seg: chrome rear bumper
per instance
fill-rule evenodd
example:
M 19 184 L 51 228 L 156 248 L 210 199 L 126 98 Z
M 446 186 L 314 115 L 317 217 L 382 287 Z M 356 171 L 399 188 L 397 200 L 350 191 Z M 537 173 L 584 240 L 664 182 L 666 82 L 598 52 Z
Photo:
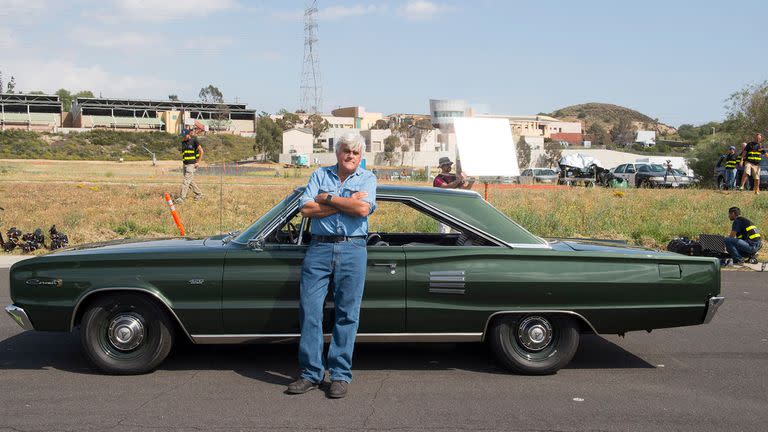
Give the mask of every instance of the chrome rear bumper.
M 5 307 L 5 310 L 11 317 L 22 329 L 27 330 L 35 330 L 27 314 L 23 309 L 12 304 Z
M 717 310 L 724 302 L 725 298 L 721 296 L 713 296 L 708 301 L 707 308 L 703 323 L 705 324 L 710 322 L 714 316 Z

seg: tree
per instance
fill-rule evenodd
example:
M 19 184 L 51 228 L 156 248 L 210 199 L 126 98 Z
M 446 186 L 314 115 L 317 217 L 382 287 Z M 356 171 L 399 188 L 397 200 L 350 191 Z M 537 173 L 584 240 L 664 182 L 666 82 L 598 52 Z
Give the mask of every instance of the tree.
M 178 101 L 179 99 L 177 95 L 175 94 L 169 94 L 168 97 L 169 100 L 172 101 Z
M 587 136 L 591 139 L 593 144 L 597 146 L 608 146 L 612 145 L 611 137 L 609 133 L 601 126 L 597 123 L 593 123 L 587 130 Z
M 13 77 L 12 75 L 11 77 L 7 84 L 7 89 L 6 93 L 13 94 L 15 91 L 16 84 L 14 75 Z
M 391 165 L 395 161 L 396 157 L 395 153 L 396 149 L 401 146 L 400 139 L 397 135 L 390 135 L 384 139 L 384 159 L 387 163 Z
M 562 156 L 562 152 L 561 147 L 559 142 L 552 140 L 545 140 L 544 145 L 544 154 L 545 162 L 550 168 L 559 164 L 559 162 Z
M 765 131 L 768 127 L 768 80 L 764 82 L 747 86 L 741 90 L 731 95 L 727 101 L 728 105 L 728 119 L 735 127 L 735 132 L 740 139 L 747 140 L 751 138 L 756 133 Z
M 304 121 L 304 126 L 311 129 L 313 136 L 316 140 L 322 133 L 330 128 L 330 123 L 319 114 L 312 114 Z
M 531 146 L 527 142 L 524 137 L 520 137 L 517 144 L 516 149 L 518 164 L 519 168 L 526 168 L 530 165 L 531 159 Z
M 281 109 L 275 114 L 282 116 L 276 120 L 278 126 L 284 131 L 295 128 L 296 126 L 301 124 L 301 120 L 298 114 L 289 112 L 285 109 Z
M 277 161 L 282 148 L 282 133 L 283 131 L 271 117 L 267 112 L 261 112 L 258 117 L 256 126 L 255 141 L 254 149 L 257 154 L 261 154 L 264 161 L 268 160 Z
M 223 104 L 224 100 L 222 92 L 215 86 L 210 84 L 206 87 L 201 88 L 199 95 L 200 100 L 204 103 Z
M 42 91 L 36 90 L 35 91 L 31 91 L 27 93 L 30 95 L 42 95 L 46 94 Z
M 617 145 L 625 146 L 632 143 L 634 141 L 635 133 L 635 129 L 630 119 L 626 117 L 621 117 L 616 125 L 610 130 L 610 134 L 612 142 Z
M 389 129 L 389 124 L 386 120 L 380 119 L 375 122 L 375 124 L 370 128 L 373 130 L 384 130 Z
M 200 100 L 204 103 L 212 104 L 216 104 L 215 111 L 212 115 L 209 124 L 211 129 L 216 131 L 227 130 L 230 122 L 230 116 L 229 107 L 225 104 L 222 92 L 215 86 L 210 84 L 206 87 L 201 88 L 199 95 Z
M 65 111 L 71 111 L 72 96 L 70 92 L 63 88 L 61 88 L 55 92 L 58 97 Z

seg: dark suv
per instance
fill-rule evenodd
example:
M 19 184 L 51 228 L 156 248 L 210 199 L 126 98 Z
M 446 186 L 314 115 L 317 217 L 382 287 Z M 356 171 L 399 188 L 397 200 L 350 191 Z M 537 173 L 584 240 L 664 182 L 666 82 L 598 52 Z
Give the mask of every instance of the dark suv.
M 719 189 L 725 189 L 725 171 L 724 164 L 725 158 L 721 157 L 717 162 L 714 168 L 714 175 L 715 187 Z M 761 189 L 768 187 L 768 158 L 762 157 L 760 165 L 760 185 Z M 737 166 L 736 187 L 740 187 L 743 170 L 743 166 Z M 746 185 L 750 189 L 752 189 L 752 178 L 750 177 Z

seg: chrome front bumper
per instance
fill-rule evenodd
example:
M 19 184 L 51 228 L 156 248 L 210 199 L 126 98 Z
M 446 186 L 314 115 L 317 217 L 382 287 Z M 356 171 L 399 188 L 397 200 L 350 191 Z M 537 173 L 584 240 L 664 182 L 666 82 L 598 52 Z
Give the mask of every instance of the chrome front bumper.
M 710 322 L 714 316 L 717 310 L 724 302 L 725 298 L 721 296 L 714 296 L 709 299 L 707 304 L 707 308 L 703 323 L 705 324 Z
M 27 330 L 34 330 L 32 323 L 24 309 L 18 307 L 12 304 L 5 307 L 5 310 L 11 317 L 22 329 Z

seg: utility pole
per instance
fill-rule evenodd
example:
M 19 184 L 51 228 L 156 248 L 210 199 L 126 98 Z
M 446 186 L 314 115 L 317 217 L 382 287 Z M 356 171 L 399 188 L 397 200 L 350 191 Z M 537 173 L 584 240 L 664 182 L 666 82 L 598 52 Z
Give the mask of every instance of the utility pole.
M 304 52 L 301 82 L 300 86 L 301 92 L 300 108 L 305 112 L 309 114 L 322 112 L 322 85 L 319 66 L 318 50 L 317 21 L 316 16 L 318 12 L 317 4 L 317 0 L 312 0 L 305 9 L 304 16 L 304 31 L 305 35 Z

